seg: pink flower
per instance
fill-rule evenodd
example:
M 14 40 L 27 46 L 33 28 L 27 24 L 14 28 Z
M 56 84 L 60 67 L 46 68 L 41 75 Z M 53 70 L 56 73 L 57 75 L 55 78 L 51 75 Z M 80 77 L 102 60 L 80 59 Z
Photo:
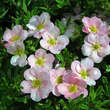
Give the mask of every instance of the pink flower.
M 25 80 L 21 82 L 21 86 L 24 88 L 20 90 L 24 93 L 30 93 L 31 95 L 32 100 L 37 101 L 37 102 L 41 100 L 42 99 L 43 99 L 47 98 L 52 89 L 52 86 L 49 79 L 50 79 L 49 76 L 49 74 L 45 72 L 40 72 L 40 73 L 35 69 L 31 68 L 31 69 L 26 70 L 24 73 Z
M 50 75 L 50 80 L 52 84 L 53 88 L 52 93 L 56 96 L 60 96 L 60 93 L 58 92 L 58 88 L 57 88 L 59 84 L 63 83 L 63 77 L 66 73 L 66 72 L 65 68 L 60 68 L 56 69 L 53 69 L 49 71 Z
M 85 94 L 84 95 L 85 98 L 88 94 L 88 93 L 87 89 L 84 89 L 88 86 L 87 85 L 84 80 L 83 80 L 78 77 L 76 77 L 78 76 L 72 73 L 69 74 L 65 75 L 63 79 L 64 81 L 64 83 L 60 84 L 58 87 L 58 89 L 59 93 L 60 93 L 65 96 L 66 99 L 70 99 L 68 98 L 74 99 L 81 95 L 81 94 Z
M 90 56 L 88 57 L 92 58 L 95 63 L 100 63 L 102 61 L 103 57 L 104 57 L 109 54 L 110 54 L 110 49 L 109 40 L 108 36 L 104 35 L 106 36 L 98 36 L 93 34 L 89 34 L 85 39 L 85 42 L 83 46 L 82 47 L 82 53 L 86 56 Z
M 11 61 L 10 59 L 10 63 L 14 66 L 19 65 L 17 66 L 24 67 L 26 64 L 27 66 L 27 57 L 25 53 L 25 48 L 23 42 L 17 41 L 15 42 L 17 43 L 11 43 L 10 45 L 10 43 L 6 46 L 7 52 L 15 56 L 12 56 Z
M 49 30 L 54 24 L 50 21 L 50 17 L 48 13 L 44 12 L 39 16 L 37 16 L 37 15 L 32 17 L 29 22 L 29 24 L 27 24 L 27 26 L 31 31 L 30 32 L 31 34 L 29 35 L 35 35 L 33 36 L 37 38 L 41 38 L 41 37 L 44 32 Z
M 51 54 L 47 54 L 45 50 L 41 49 L 38 49 L 35 54 L 36 55 L 30 55 L 28 59 L 28 64 L 33 68 L 35 68 L 40 71 L 47 71 L 51 69 L 53 65 L 54 59 L 55 59 L 53 55 Z
M 9 29 L 5 31 L 3 37 L 4 41 L 7 41 L 8 42 L 7 45 L 10 43 L 17 43 L 15 42 L 19 41 L 23 42 L 28 36 L 28 32 L 25 30 L 23 30 L 21 25 L 18 25 L 14 26 L 12 30 Z
M 87 33 L 91 33 L 100 35 L 104 35 L 107 34 L 108 29 L 106 28 L 108 28 L 106 23 L 104 21 L 104 23 L 100 20 L 102 19 L 100 19 L 95 16 L 96 17 L 88 18 L 90 17 L 85 17 L 82 19 L 83 25 L 84 23 L 83 32 Z
M 46 31 L 43 35 L 42 34 L 43 38 L 40 42 L 40 45 L 44 48 L 48 50 L 54 54 L 59 54 L 61 51 L 62 50 L 68 45 L 69 41 L 69 40 L 65 35 L 61 35 L 60 37 L 59 32 L 59 30 L 55 25 L 53 29 L 52 27 L 47 33 Z
M 73 73 L 78 75 L 78 77 L 82 78 L 85 82 L 86 80 L 86 82 L 89 86 L 94 85 L 96 84 L 95 80 L 99 79 L 101 77 L 101 73 L 99 69 L 94 67 L 93 68 L 94 64 L 93 61 L 91 59 L 87 58 L 85 59 L 84 59 L 80 62 L 76 60 L 77 61 L 73 61 L 71 65 L 71 70 L 72 68 Z

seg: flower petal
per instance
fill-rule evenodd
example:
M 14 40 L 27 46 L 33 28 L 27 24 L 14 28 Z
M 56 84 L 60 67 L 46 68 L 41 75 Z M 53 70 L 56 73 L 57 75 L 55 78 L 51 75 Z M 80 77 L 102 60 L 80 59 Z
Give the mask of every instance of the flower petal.
M 31 87 L 32 89 L 31 83 L 28 81 L 25 80 L 21 82 L 20 86 L 22 86 L 24 88 L 20 90 L 23 92 L 24 93 L 30 93 L 31 91 Z
M 19 56 L 17 54 L 16 56 L 12 56 L 11 61 L 10 59 L 10 63 L 14 66 L 16 66 L 18 63 Z
M 31 92 L 31 96 L 32 100 L 36 101 L 37 102 L 41 100 L 41 98 L 39 94 L 39 91 L 36 89 L 32 89 Z
M 90 86 L 93 86 L 91 85 L 95 86 L 96 84 L 95 80 L 94 80 L 89 77 L 85 79 L 86 83 Z
M 98 68 L 94 68 L 90 70 L 89 73 L 89 77 L 95 80 L 99 79 L 101 77 L 101 73 L 99 69 Z
M 86 69 L 87 70 L 91 69 L 94 65 L 94 64 L 93 60 L 89 58 L 86 58 L 82 60 L 81 63 Z
M 11 30 L 6 30 L 4 33 L 3 38 L 5 41 L 9 41 L 13 36 L 16 36 L 16 33 Z
M 79 74 L 80 70 L 81 72 L 81 67 L 80 62 L 76 60 L 77 61 L 73 61 L 71 65 L 71 70 L 72 68 L 73 73 L 78 74 Z
M 90 56 L 92 52 L 92 50 L 91 46 L 90 46 L 86 44 L 84 44 L 81 49 L 83 54 L 83 55 L 88 56 Z
M 97 55 L 99 54 L 95 51 L 93 51 L 91 56 L 89 57 L 92 58 L 95 63 L 100 63 L 101 62 L 103 58 Z

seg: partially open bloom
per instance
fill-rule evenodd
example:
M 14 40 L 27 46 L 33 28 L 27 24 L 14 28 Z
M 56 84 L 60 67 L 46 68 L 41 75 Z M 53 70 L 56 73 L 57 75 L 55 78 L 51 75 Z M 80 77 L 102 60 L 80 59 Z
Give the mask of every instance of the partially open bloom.
M 50 21 L 50 17 L 48 13 L 44 12 L 39 16 L 37 16 L 37 15 L 32 17 L 29 22 L 29 24 L 27 24 L 27 27 L 32 31 L 30 31 L 32 35 L 33 32 L 34 37 L 39 38 L 41 38 L 42 34 L 46 31 L 48 31 L 51 27 L 51 26 L 55 25 Z
M 82 19 L 83 25 L 84 23 L 83 32 L 87 33 L 91 33 L 100 35 L 104 35 L 107 34 L 108 31 L 107 27 L 108 28 L 106 23 L 101 21 L 102 20 L 96 17 L 88 18 L 90 17 L 85 17 Z
M 51 31 L 50 29 L 47 33 L 46 31 L 43 35 L 42 34 L 43 38 L 40 42 L 41 46 L 46 49 L 53 53 L 54 54 L 59 54 L 63 48 L 64 49 L 68 44 L 69 42 L 69 38 L 68 40 L 67 36 L 63 35 L 60 36 L 59 34 L 59 30 L 55 25 L 52 29 L 51 27 Z
M 35 68 L 40 71 L 47 71 L 51 69 L 53 65 L 54 59 L 55 59 L 53 55 L 51 54 L 47 54 L 45 50 L 41 49 L 38 49 L 35 54 L 36 55 L 30 55 L 28 58 L 28 64 L 33 68 Z
M 63 79 L 64 81 L 64 83 L 60 84 L 58 87 L 58 89 L 59 93 L 60 93 L 65 96 L 66 99 L 70 99 L 68 98 L 74 99 L 81 95 L 81 94 L 85 94 L 84 95 L 85 98 L 88 94 L 87 88 L 86 90 L 87 85 L 84 80 L 83 80 L 78 77 L 76 77 L 78 76 L 72 73 L 69 74 L 65 75 Z
M 89 86 L 94 85 L 96 84 L 95 80 L 99 79 L 101 77 L 101 73 L 99 69 L 94 67 L 93 68 L 94 64 L 93 61 L 91 59 L 87 58 L 85 60 L 84 58 L 81 62 L 77 61 L 77 60 L 72 62 L 71 67 L 71 68 L 73 72 L 73 74 L 77 74 L 78 76 L 79 77 L 83 79 L 85 82 L 86 80 L 86 82 Z
M 12 30 L 9 29 L 4 32 L 3 39 L 5 41 L 7 41 L 7 45 L 10 43 L 17 43 L 15 42 L 19 41 L 23 42 L 28 36 L 28 33 L 25 29 L 24 31 L 21 25 L 17 25 L 15 26 L 14 26 Z
M 99 36 L 91 34 L 90 34 L 85 38 L 85 42 L 83 46 L 82 47 L 82 53 L 86 56 L 90 56 L 88 57 L 92 58 L 95 63 L 100 63 L 102 61 L 103 57 L 107 56 L 106 55 L 110 54 L 110 49 L 109 40 L 108 36 L 104 35 L 106 36 Z
M 25 48 L 23 42 L 18 41 L 15 43 L 11 43 L 10 45 L 10 43 L 6 46 L 7 52 L 13 55 L 10 62 L 11 62 L 12 65 L 16 66 L 17 65 L 21 67 L 25 66 L 26 64 L 27 66 L 27 57 L 25 53 Z
M 52 93 L 57 96 L 60 96 L 60 93 L 58 91 L 58 87 L 62 82 L 63 84 L 63 76 L 68 73 L 66 72 L 65 68 L 59 68 L 57 69 L 53 69 L 49 71 L 50 76 L 50 80 L 52 84 L 53 88 Z
M 21 86 L 24 87 L 20 90 L 24 93 L 28 93 L 26 94 L 30 93 L 31 95 L 32 100 L 37 101 L 37 102 L 41 100 L 42 99 L 43 99 L 47 98 L 52 89 L 52 86 L 50 82 L 49 74 L 45 72 L 40 72 L 40 73 L 35 69 L 31 68 L 31 69 L 26 70 L 24 73 L 25 80 L 21 82 Z

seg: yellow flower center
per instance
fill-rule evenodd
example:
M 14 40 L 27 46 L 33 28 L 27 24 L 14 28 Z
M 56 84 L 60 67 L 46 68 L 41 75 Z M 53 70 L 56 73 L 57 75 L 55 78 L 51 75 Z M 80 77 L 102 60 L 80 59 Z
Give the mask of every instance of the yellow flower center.
M 32 86 L 35 88 L 40 88 L 42 84 L 42 81 L 38 79 L 36 79 L 32 81 Z
M 56 83 L 58 84 L 62 83 L 62 76 L 58 76 L 56 79 Z
M 98 29 L 96 26 L 92 26 L 89 28 L 92 32 L 97 33 Z
M 13 37 L 12 37 L 11 41 L 14 42 L 20 39 L 20 37 L 19 36 L 15 36 Z
M 81 70 L 80 73 L 81 77 L 85 79 L 86 78 L 88 74 L 87 71 L 83 70 Z
M 18 55 L 20 56 L 24 54 L 24 50 L 20 48 L 18 48 L 15 52 L 15 53 L 13 54 Z
M 35 63 L 37 64 L 35 65 L 42 66 L 44 65 L 44 58 L 43 57 L 39 57 L 37 58 Z
M 56 39 L 54 38 L 50 38 L 48 41 L 49 44 L 53 46 L 54 45 L 56 44 Z
M 73 85 L 73 84 L 68 87 L 70 93 L 75 93 L 79 90 L 78 89 L 77 85 Z
M 37 27 L 38 30 L 40 30 L 44 28 L 44 25 L 43 24 L 39 24 Z
M 99 43 L 97 43 L 93 45 L 93 50 L 99 50 L 101 47 Z

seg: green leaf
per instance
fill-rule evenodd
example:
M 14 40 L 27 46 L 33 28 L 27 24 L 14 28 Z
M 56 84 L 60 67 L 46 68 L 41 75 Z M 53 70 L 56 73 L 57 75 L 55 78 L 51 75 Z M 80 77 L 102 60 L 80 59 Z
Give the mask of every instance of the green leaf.
M 27 13 L 27 9 L 26 0 L 23 0 L 23 9 L 25 13 Z
M 5 10 L 0 16 L 0 19 L 4 17 L 7 13 L 9 9 Z

